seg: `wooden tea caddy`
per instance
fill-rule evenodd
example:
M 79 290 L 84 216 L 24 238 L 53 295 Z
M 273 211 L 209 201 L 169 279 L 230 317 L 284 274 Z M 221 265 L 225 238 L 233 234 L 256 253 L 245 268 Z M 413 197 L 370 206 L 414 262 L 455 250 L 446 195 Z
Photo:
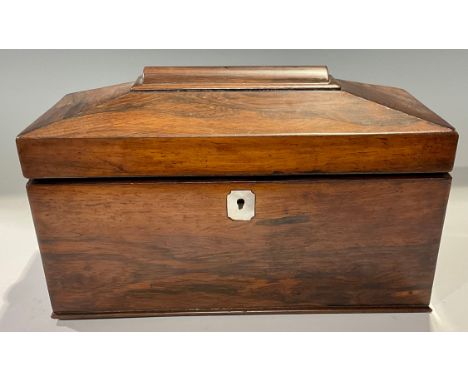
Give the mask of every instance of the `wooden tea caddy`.
M 61 319 L 235 313 L 373 312 L 429 312 L 429 302 L 451 180 L 458 135 L 454 128 L 403 90 L 334 79 L 324 67 L 147 67 L 137 82 L 68 94 L 16 138 L 23 174 L 29 180 L 27 188 L 54 316 Z

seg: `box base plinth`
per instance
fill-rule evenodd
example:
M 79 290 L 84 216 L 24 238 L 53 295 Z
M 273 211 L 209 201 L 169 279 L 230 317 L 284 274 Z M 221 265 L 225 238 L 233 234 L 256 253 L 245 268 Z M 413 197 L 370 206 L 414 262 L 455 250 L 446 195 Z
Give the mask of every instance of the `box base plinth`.
M 55 319 L 65 320 L 88 319 L 123 318 L 154 317 L 187 316 L 220 315 L 243 315 L 266 314 L 314 314 L 373 313 L 427 313 L 433 310 L 428 306 L 350 306 L 348 307 L 319 307 L 307 309 L 289 309 L 267 310 L 227 310 L 205 311 L 177 311 L 171 312 L 151 311 L 129 312 L 110 312 L 88 313 L 81 312 L 71 313 L 63 313 L 53 312 L 51 317 Z

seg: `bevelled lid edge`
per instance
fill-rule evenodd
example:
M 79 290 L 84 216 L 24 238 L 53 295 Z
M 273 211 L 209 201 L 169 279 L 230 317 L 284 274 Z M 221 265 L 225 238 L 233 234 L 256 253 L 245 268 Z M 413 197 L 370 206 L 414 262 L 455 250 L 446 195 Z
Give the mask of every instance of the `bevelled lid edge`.
M 341 86 L 341 90 L 364 99 L 377 103 L 390 108 L 438 125 L 455 130 L 454 127 L 419 101 L 409 93 L 402 89 L 393 87 L 369 84 L 338 79 L 336 80 Z
M 97 106 L 105 102 L 125 94 L 129 92 L 133 83 L 129 82 L 120 84 L 93 89 L 71 93 L 64 96 L 46 112 L 18 134 L 17 139 L 22 137 L 33 131 L 64 119 L 71 118 L 83 113 L 88 112 Z

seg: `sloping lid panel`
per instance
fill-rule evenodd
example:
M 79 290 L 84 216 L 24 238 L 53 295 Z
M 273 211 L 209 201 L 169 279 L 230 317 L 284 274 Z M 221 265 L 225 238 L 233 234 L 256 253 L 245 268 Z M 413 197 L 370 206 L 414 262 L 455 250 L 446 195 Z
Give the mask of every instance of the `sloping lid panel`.
M 140 89 L 141 80 L 135 84 L 125 84 L 68 95 L 17 137 L 17 144 L 24 175 L 29 178 L 136 177 L 159 176 L 242 176 L 355 173 L 401 173 L 446 172 L 452 170 L 458 135 L 449 124 L 405 92 L 399 89 L 336 80 L 320 71 L 310 71 L 303 81 L 309 83 L 309 88 L 257 88 L 264 81 L 271 85 L 291 81 L 292 74 L 281 75 L 264 71 L 258 80 L 252 67 L 246 72 L 239 71 L 231 82 L 236 88 L 220 88 L 219 84 L 226 84 L 226 70 L 210 79 L 210 87 L 201 89 L 187 88 L 188 83 L 207 84 L 205 68 L 193 77 L 187 77 L 187 71 L 162 70 L 153 72 L 183 88 Z M 333 84 L 332 88 L 314 87 L 312 81 Z M 300 82 L 303 74 L 300 70 L 294 81 Z M 156 76 L 146 82 L 153 87 Z M 248 88 L 238 87 L 247 82 Z

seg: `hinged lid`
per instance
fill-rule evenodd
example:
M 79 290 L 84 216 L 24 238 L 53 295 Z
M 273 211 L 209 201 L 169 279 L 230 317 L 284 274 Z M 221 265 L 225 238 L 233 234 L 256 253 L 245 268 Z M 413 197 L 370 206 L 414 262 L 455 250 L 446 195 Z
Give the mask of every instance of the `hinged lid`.
M 352 173 L 400 173 L 449 172 L 453 165 L 458 135 L 450 125 L 403 90 L 334 79 L 325 67 L 148 67 L 136 82 L 70 94 L 65 97 L 18 136 L 17 144 L 24 176 L 30 178 L 136 177 L 161 176 L 244 176 Z

